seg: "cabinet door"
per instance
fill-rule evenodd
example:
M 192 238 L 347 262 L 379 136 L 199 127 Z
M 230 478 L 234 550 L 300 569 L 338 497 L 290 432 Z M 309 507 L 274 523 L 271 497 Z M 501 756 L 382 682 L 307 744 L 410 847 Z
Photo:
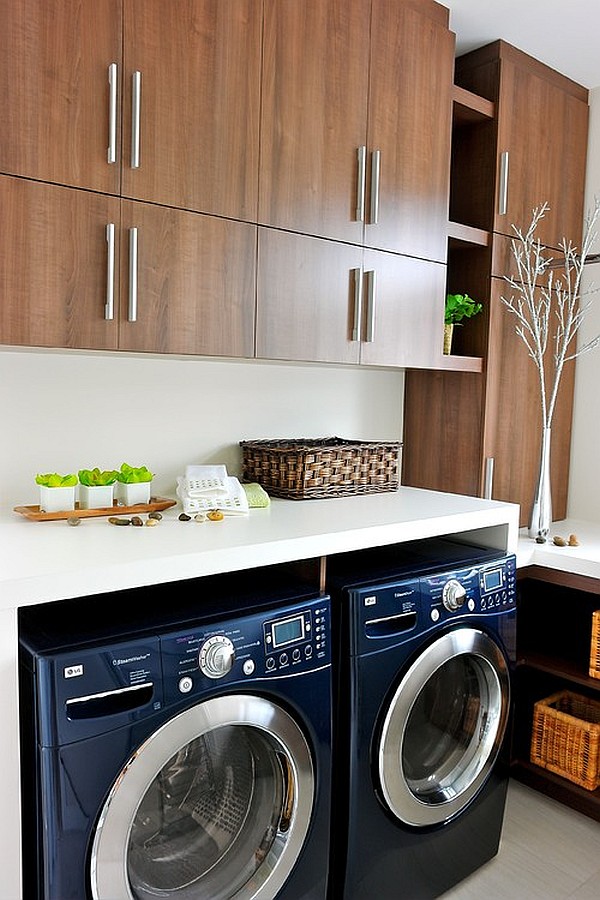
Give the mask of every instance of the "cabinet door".
M 521 525 L 528 524 L 538 472 L 542 427 L 539 383 L 537 370 L 523 342 L 515 332 L 515 318 L 500 300 L 502 294 L 506 295 L 506 282 L 493 277 L 490 307 L 490 331 L 488 354 L 483 456 L 494 458 L 493 499 L 521 503 Z M 553 516 L 555 520 L 565 518 L 569 473 L 571 417 L 576 362 L 570 361 L 564 366 L 552 428 L 551 473 Z M 550 339 L 548 353 L 550 362 L 553 343 Z M 555 328 L 551 321 L 551 334 Z
M 262 11 L 262 0 L 177 0 L 176 7 L 161 0 L 124 0 L 124 97 L 123 196 L 151 200 L 178 207 L 256 222 L 258 178 L 258 145 Z M 139 167 L 132 168 L 132 117 L 133 73 L 140 72 L 139 133 Z
M 3 136 L 0 142 L 0 171 L 52 182 L 114 193 L 119 193 L 120 178 L 118 150 L 115 145 L 115 164 L 109 164 L 109 65 L 116 63 L 120 74 L 121 48 L 121 0 L 52 0 L 0 0 L 0 93 L 3 118 Z
M 446 270 L 444 265 L 378 251 L 365 251 L 364 261 L 365 279 L 365 321 L 360 359 L 363 364 L 385 365 L 405 367 L 434 366 L 442 358 L 443 324 L 443 304 Z
M 364 0 L 265 0 L 265 25 L 261 137 L 259 222 L 300 232 L 359 243 L 362 239 L 363 226 L 357 215 L 358 151 L 366 142 L 370 4 Z
M 500 173 L 502 161 L 508 159 L 508 174 L 505 191 L 499 186 L 493 230 L 512 236 L 512 223 L 526 231 L 531 219 L 532 209 L 547 201 L 550 209 L 538 228 L 537 235 L 544 244 L 555 248 L 564 236 L 579 244 L 583 218 L 582 206 L 586 159 L 588 108 L 584 90 L 557 75 L 544 68 L 545 77 L 535 68 L 503 59 L 501 65 L 501 76 L 498 109 L 498 164 Z M 504 192 L 506 205 L 501 206 Z
M 360 296 L 358 291 L 362 289 L 362 248 L 270 229 L 259 228 L 257 287 L 257 356 L 262 358 L 327 362 L 358 363 L 359 353 Z
M 254 346 L 256 227 L 242 223 L 130 201 L 123 201 L 122 218 L 122 311 L 119 334 L 119 349 L 186 354 L 252 357 Z
M 442 262 L 446 261 L 450 162 L 451 118 L 452 111 L 451 94 L 454 59 L 454 37 L 447 28 L 447 10 L 433 3 L 415 3 L 408 0 L 392 3 L 387 0 L 374 0 L 372 17 L 368 147 L 371 153 L 370 198 L 365 237 L 366 245 Z M 375 186 L 376 176 L 373 152 L 380 154 L 379 191 Z M 378 197 L 378 213 L 373 209 Z
M 117 323 L 118 307 L 115 287 L 113 319 L 106 319 L 109 271 L 108 262 L 107 225 L 113 223 L 117 235 L 119 226 L 120 200 L 102 195 L 0 175 L 0 201 L 3 223 L 0 245 L 0 341 L 4 344 L 73 348 L 112 349 L 117 348 Z M 115 272 L 118 265 L 118 247 L 115 247 Z

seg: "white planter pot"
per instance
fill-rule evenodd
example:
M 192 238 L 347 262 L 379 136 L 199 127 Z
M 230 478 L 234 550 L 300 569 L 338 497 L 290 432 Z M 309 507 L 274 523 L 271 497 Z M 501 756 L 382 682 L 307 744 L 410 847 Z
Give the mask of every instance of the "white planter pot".
M 117 488 L 117 496 L 120 502 L 126 506 L 132 506 L 140 504 L 147 504 L 150 502 L 152 482 L 140 482 L 130 484 L 118 483 Z
M 55 512 L 73 510 L 75 507 L 75 486 L 51 487 L 40 485 L 40 511 L 47 512 Z
M 89 486 L 81 484 L 79 486 L 79 507 L 82 509 L 94 509 L 109 508 L 114 505 L 114 485 Z

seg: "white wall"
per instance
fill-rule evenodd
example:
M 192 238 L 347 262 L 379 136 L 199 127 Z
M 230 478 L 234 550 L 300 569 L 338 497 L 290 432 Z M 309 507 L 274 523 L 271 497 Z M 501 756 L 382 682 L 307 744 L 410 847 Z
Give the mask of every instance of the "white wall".
M 156 475 L 155 490 L 159 495 L 174 496 L 175 478 L 189 463 L 224 463 L 231 474 L 238 474 L 241 457 L 238 442 L 248 439 L 338 436 L 351 439 L 401 440 L 404 373 L 391 370 L 110 354 L 7 349 L 0 351 L 0 504 L 2 508 L 39 503 L 34 478 L 39 471 L 77 472 L 82 467 L 118 468 L 124 460 L 133 465 L 147 465 Z
M 568 510 L 568 517 L 592 521 L 600 521 L 600 347 L 577 359 Z M 595 196 L 600 197 L 600 86 L 590 92 L 590 132 L 588 149 L 587 174 L 586 210 L 592 210 Z M 600 333 L 600 293 L 589 293 L 587 298 L 593 301 L 586 318 L 582 339 L 587 340 Z M 584 291 L 600 290 L 600 263 L 585 268 Z M 594 252 L 600 252 L 600 238 L 594 246 Z

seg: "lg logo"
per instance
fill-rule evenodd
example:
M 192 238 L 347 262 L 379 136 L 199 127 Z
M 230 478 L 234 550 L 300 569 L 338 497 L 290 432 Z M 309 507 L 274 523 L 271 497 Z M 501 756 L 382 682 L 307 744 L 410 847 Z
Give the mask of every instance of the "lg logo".
M 68 678 L 77 677 L 83 675 L 84 669 L 83 664 L 74 665 L 65 667 L 63 671 L 64 678 Z

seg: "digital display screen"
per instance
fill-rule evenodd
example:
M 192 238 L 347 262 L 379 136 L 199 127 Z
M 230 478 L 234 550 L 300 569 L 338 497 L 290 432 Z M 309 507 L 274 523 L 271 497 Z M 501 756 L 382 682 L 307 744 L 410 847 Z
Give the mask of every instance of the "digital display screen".
M 273 624 L 273 645 L 275 648 L 300 640 L 304 638 L 304 620 L 302 616 L 298 616 L 293 618 L 278 622 Z
M 502 586 L 501 569 L 495 569 L 490 571 L 484 572 L 484 583 L 486 591 L 497 589 Z

